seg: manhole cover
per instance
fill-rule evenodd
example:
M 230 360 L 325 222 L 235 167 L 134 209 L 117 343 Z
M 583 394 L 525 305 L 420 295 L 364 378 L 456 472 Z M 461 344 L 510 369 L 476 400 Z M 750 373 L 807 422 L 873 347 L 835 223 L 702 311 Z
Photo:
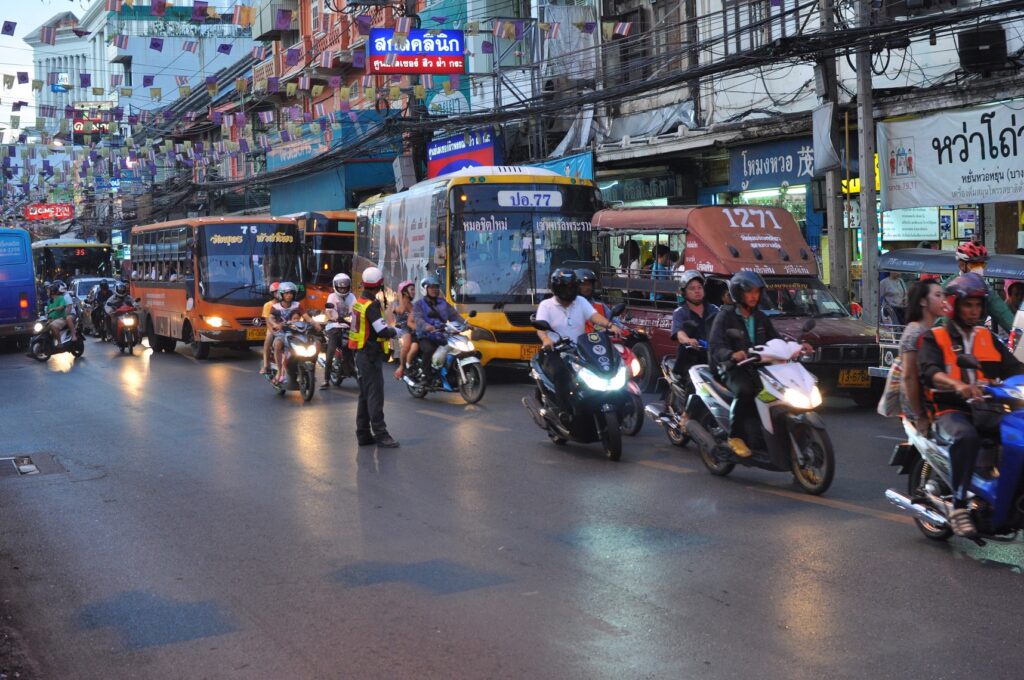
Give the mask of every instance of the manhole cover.
M 40 474 L 42 472 L 53 472 L 63 470 L 58 466 L 54 470 L 48 469 L 40 470 L 36 460 L 31 456 L 24 455 L 20 456 L 4 457 L 0 458 L 0 477 L 21 476 Z M 52 457 L 44 454 L 38 462 L 45 468 L 54 466 L 51 462 Z
M 20 475 L 17 468 L 14 464 L 14 458 L 0 458 L 0 478 L 9 477 L 15 477 Z

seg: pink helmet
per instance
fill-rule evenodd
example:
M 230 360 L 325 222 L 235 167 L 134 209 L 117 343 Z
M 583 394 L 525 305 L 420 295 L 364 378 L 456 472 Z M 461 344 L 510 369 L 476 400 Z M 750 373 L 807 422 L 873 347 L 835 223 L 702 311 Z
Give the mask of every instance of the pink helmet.
M 1015 284 L 1024 284 L 1024 280 L 1018 280 L 1006 279 L 1004 282 L 1004 296 L 1008 297 L 1010 288 Z
M 415 286 L 414 282 L 410 280 L 403 280 L 398 286 L 397 290 L 400 294 L 404 291 L 406 287 Z

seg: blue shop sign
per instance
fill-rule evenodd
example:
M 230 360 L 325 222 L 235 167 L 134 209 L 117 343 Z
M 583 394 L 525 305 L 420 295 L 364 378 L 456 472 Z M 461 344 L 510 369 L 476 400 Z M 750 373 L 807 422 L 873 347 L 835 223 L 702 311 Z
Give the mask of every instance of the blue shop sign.
M 814 154 L 813 139 L 808 136 L 730 148 L 730 190 L 739 191 L 780 187 L 785 183 L 789 185 L 802 185 L 810 183 L 814 173 Z

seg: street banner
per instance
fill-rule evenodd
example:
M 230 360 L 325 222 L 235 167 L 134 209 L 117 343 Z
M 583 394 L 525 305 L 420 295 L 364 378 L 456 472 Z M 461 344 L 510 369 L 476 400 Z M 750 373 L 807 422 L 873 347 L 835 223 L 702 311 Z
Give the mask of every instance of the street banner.
M 38 203 L 25 206 L 24 211 L 24 216 L 26 220 L 57 220 L 70 219 L 74 214 L 74 208 L 72 204 L 48 204 Z
M 910 120 L 878 123 L 878 147 L 881 182 L 881 209 L 885 211 L 902 208 L 1014 201 L 1024 199 L 1024 103 L 1017 102 L 954 110 Z

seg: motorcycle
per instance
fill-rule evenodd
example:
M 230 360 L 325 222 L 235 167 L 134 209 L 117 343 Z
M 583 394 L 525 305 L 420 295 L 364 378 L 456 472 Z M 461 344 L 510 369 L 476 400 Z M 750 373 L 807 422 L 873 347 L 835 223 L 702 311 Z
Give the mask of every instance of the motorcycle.
M 122 305 L 114 311 L 114 340 L 121 353 L 127 352 L 132 355 L 134 347 L 140 343 L 138 316 L 134 307 L 130 305 Z
M 348 335 L 351 328 L 351 317 L 347 316 L 337 321 L 329 321 L 326 314 L 316 315 L 315 320 L 326 327 L 322 336 L 322 342 L 326 352 L 327 342 L 327 336 L 329 332 L 335 331 L 341 334 L 337 345 L 332 363 L 331 374 L 326 378 L 335 386 L 340 386 L 346 378 L 356 378 L 356 374 L 353 351 L 348 347 Z M 326 354 L 320 353 L 317 363 L 322 369 L 326 370 Z M 325 309 L 334 309 L 333 303 L 327 303 Z
M 438 391 L 459 393 L 467 404 L 475 404 L 481 400 L 486 389 L 486 374 L 480 360 L 481 354 L 467 335 L 469 325 L 448 321 L 443 330 L 446 340 L 445 344 L 440 346 L 435 355 L 443 354 L 439 368 L 435 368 L 436 381 L 430 382 L 423 364 L 424 358 L 418 355 L 414 357 L 403 378 L 411 395 L 416 398 L 424 398 L 427 393 Z M 435 362 L 439 363 L 433 358 L 426 358 Z
M 686 407 L 693 392 L 692 384 L 688 376 L 681 376 L 674 372 L 676 357 L 667 356 L 662 359 L 661 365 L 662 375 L 668 386 L 668 395 L 664 405 L 652 404 L 646 407 L 647 414 L 664 428 L 669 441 L 675 446 L 684 447 L 692 440 L 685 430 Z M 708 344 L 706 340 L 699 339 L 697 347 L 684 347 L 689 352 L 700 353 L 705 357 L 707 356 Z
M 288 378 L 282 385 L 275 382 L 278 373 L 277 362 L 272 362 L 270 372 L 265 376 L 279 395 L 284 395 L 286 391 L 298 391 L 306 403 L 313 398 L 316 387 L 315 376 L 318 351 L 317 336 L 312 325 L 301 320 L 285 323 L 285 341 L 282 350 L 285 354 L 285 370 Z
M 535 394 L 521 399 L 537 424 L 556 445 L 563 445 L 570 440 L 582 443 L 600 441 L 609 460 L 619 461 L 622 451 L 622 423 L 631 395 L 627 388 L 628 372 L 619 352 L 614 349 L 606 332 L 592 332 L 581 335 L 574 341 L 569 338 L 560 338 L 551 350 L 559 353 L 572 377 L 572 386 L 568 394 L 569 410 L 561 410 L 555 397 L 559 389 L 541 367 L 540 353 L 531 360 L 531 377 L 536 381 Z M 551 332 L 551 326 L 544 320 L 532 320 L 533 327 L 540 331 Z M 619 314 L 624 305 L 616 306 Z
M 978 529 L 978 536 L 972 540 L 979 545 L 985 545 L 987 540 L 1006 542 L 1014 540 L 1019 530 L 1024 529 L 1024 487 L 1020 483 L 1024 476 L 1024 376 L 1014 376 L 1002 382 L 983 386 L 984 398 L 969 401 L 972 418 L 982 440 L 982 449 L 969 487 L 972 497 L 967 503 Z M 895 446 L 890 465 L 899 467 L 898 474 L 908 474 L 908 489 L 906 495 L 894 489 L 886 489 L 885 496 L 890 502 L 910 513 L 921 532 L 930 540 L 945 541 L 953 534 L 949 519 L 953 511 L 952 501 L 950 441 L 935 432 L 931 437 L 920 433 L 912 422 L 904 419 L 903 424 L 909 442 Z M 961 369 L 978 369 L 978 363 L 973 357 L 962 355 L 956 360 Z M 992 472 L 998 460 L 998 474 Z
M 43 316 L 39 318 L 33 328 L 34 335 L 30 338 L 30 355 L 38 361 L 44 362 L 54 355 L 67 352 L 78 358 L 84 353 L 85 341 L 80 331 L 77 339 L 72 340 L 70 329 L 64 328 L 60 334 L 60 341 L 55 344 L 51 331 L 52 321 Z
M 751 432 L 752 422 L 745 423 L 747 435 L 744 439 L 753 453 L 749 458 L 738 457 L 728 443 L 730 412 L 733 395 L 725 386 L 719 383 L 708 365 L 695 365 L 688 370 L 694 393 L 688 400 L 684 430 L 698 445 L 702 461 L 712 475 L 727 476 L 737 464 L 774 471 L 790 472 L 805 492 L 818 496 L 828 490 L 834 475 L 834 451 L 823 420 L 815 411 L 822 401 L 816 378 L 798 361 L 792 360 L 801 348 L 797 342 L 774 339 L 764 345 L 747 350 L 748 358 L 734 365 L 755 364 L 764 389 L 755 400 L 758 416 L 756 432 Z M 741 347 L 748 341 L 742 330 L 730 329 L 726 334 L 734 347 Z M 814 327 L 812 319 L 802 328 L 806 334 Z

